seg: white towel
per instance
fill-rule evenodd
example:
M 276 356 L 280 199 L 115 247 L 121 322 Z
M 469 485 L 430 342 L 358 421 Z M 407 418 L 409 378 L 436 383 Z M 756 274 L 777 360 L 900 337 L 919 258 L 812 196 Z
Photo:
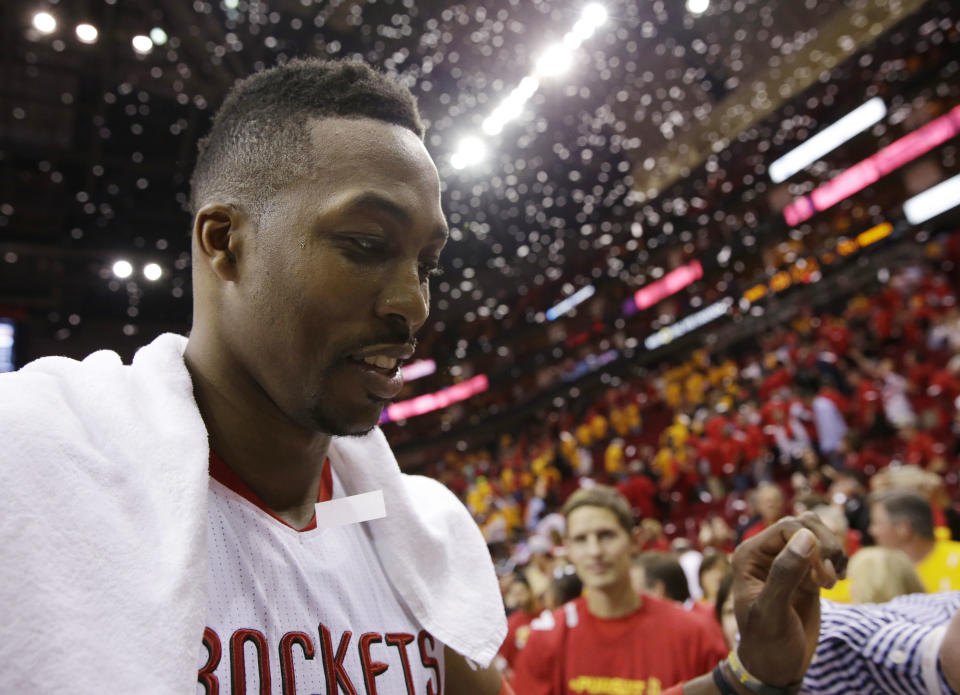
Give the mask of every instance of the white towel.
M 437 481 L 426 477 L 401 474 L 398 464 L 382 432 L 376 429 L 364 437 L 335 439 L 329 457 L 346 493 L 350 495 L 380 489 L 385 494 L 386 518 L 365 522 L 381 562 L 399 594 L 423 626 L 432 634 L 454 650 L 486 666 L 496 655 L 506 635 L 507 628 L 498 585 L 486 545 L 479 528 L 453 493 Z
M 182 357 L 187 339 L 166 334 L 138 352 L 131 366 L 124 366 L 114 352 L 96 352 L 81 363 L 64 358 L 44 358 L 0 379 L 0 662 L 0 692 L 90 692 L 182 693 L 194 691 L 205 612 L 208 440 Z M 388 518 L 369 530 L 382 561 L 415 616 L 439 639 L 470 658 L 487 664 L 506 632 L 490 558 L 469 515 L 456 498 L 433 481 L 402 475 L 380 431 L 366 437 L 335 440 L 330 456 L 350 492 L 381 488 L 387 501 Z

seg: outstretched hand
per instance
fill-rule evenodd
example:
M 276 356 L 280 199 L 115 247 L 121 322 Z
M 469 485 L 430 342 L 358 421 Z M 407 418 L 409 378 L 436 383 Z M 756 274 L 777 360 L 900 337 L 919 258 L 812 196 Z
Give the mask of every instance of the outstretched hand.
M 836 536 L 811 512 L 798 518 L 787 517 L 739 546 L 733 556 L 733 581 L 734 608 L 741 636 L 738 652 L 744 668 L 761 681 L 773 686 L 787 686 L 801 681 L 813 657 L 819 636 L 820 620 L 819 589 L 832 587 L 845 572 L 846 557 Z

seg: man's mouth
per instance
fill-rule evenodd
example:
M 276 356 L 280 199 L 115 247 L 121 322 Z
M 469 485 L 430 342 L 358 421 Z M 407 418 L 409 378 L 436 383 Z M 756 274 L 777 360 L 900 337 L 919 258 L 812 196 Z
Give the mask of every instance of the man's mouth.
M 398 396 L 403 386 L 403 377 L 400 367 L 402 363 L 413 355 L 414 346 L 410 344 L 383 344 L 376 346 L 370 346 L 348 356 L 347 362 L 360 370 L 358 375 L 363 389 L 377 400 L 388 401 Z
M 354 360 L 376 368 L 385 372 L 394 372 L 400 361 L 396 358 L 384 355 L 372 355 L 361 358 L 352 358 Z

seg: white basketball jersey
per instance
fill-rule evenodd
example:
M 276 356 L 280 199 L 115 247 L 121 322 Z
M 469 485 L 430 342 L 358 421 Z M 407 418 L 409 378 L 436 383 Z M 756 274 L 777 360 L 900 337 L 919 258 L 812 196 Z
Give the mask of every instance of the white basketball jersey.
M 198 693 L 209 695 L 295 695 L 441 695 L 444 668 L 443 645 L 423 629 L 394 592 L 362 523 L 332 528 L 297 531 L 259 507 L 250 492 L 210 479 L 207 541 L 209 558 L 206 629 L 199 655 Z M 335 476 L 332 481 L 332 497 L 343 497 L 343 491 Z

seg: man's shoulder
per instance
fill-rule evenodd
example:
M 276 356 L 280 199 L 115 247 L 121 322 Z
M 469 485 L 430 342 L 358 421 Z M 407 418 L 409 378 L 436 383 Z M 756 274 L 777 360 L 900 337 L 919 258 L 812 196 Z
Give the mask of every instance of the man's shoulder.
M 529 632 L 526 638 L 523 651 L 537 654 L 537 659 L 542 659 L 557 651 L 563 642 L 563 636 L 569 629 L 574 628 L 579 624 L 580 612 L 577 605 L 577 599 L 552 610 L 546 609 L 530 622 L 528 626 Z
M 681 633 L 688 636 L 702 632 L 710 632 L 710 617 L 705 614 L 688 609 L 683 605 L 675 601 L 644 595 L 645 609 L 648 615 L 654 618 L 658 623 L 669 628 L 671 633 Z
M 583 598 L 576 598 L 552 610 L 546 609 L 530 622 L 531 632 L 559 634 L 565 630 L 577 627 L 582 623 L 581 616 L 586 612 Z
M 11 418 L 28 423 L 42 424 L 46 418 L 79 409 L 87 386 L 91 386 L 104 372 L 123 369 L 123 365 L 116 353 L 104 351 L 92 354 L 82 361 L 64 357 L 43 357 L 29 363 L 19 370 L 0 375 L 0 418 L 7 422 Z

